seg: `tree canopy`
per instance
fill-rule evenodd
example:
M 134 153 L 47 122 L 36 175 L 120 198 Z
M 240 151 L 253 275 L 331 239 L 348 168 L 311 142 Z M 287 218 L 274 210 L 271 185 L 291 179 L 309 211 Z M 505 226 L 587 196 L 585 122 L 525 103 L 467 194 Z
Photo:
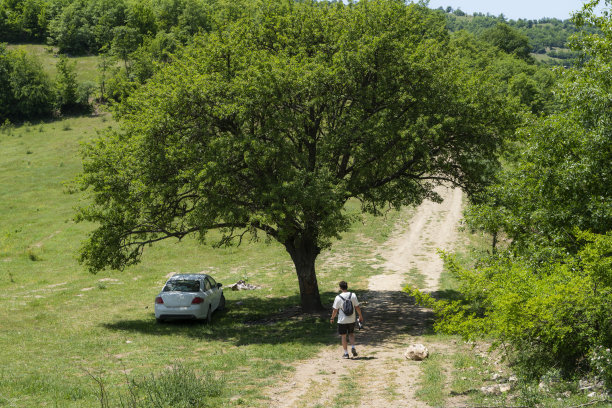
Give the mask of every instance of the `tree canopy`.
M 348 199 L 360 200 L 362 211 L 378 214 L 383 208 L 417 204 L 426 198 L 439 200 L 434 190 L 437 183 L 450 182 L 471 192 L 479 190 L 496 167 L 496 151 L 516 122 L 513 104 L 506 99 L 502 86 L 489 68 L 478 64 L 449 38 L 443 17 L 422 6 L 395 1 L 363 1 L 353 4 L 264 0 L 254 14 L 200 37 L 176 54 L 175 59 L 119 106 L 120 131 L 109 133 L 84 149 L 84 170 L 79 184 L 92 195 L 92 205 L 80 209 L 79 219 L 99 223 L 82 249 L 82 260 L 94 271 L 107 267 L 122 268 L 138 261 L 145 246 L 158 240 L 195 234 L 203 241 L 208 230 L 221 229 L 223 245 L 248 233 L 262 233 L 284 245 L 296 267 L 303 311 L 319 310 L 321 305 L 315 271 L 316 256 L 349 228 L 354 218 L 344 210 Z
M 487 41 L 507 53 L 529 62 L 533 63 L 533 59 L 530 55 L 531 49 L 529 42 L 529 38 L 518 30 L 504 23 L 499 23 L 493 27 L 486 30 L 482 33 L 482 37 Z

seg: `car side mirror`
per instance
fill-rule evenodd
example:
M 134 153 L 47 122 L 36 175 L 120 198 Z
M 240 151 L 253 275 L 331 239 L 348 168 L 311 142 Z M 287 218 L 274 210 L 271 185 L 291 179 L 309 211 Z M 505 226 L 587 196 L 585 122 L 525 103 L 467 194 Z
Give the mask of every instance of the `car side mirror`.
M 222 284 L 221 283 L 217 283 L 217 288 L 221 288 L 222 286 Z

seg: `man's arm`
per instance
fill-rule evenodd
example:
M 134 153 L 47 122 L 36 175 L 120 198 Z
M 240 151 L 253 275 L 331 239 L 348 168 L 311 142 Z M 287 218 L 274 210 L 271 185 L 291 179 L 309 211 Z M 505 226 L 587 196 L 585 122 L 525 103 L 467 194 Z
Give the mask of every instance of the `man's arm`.
M 359 317 L 359 321 L 363 323 L 364 321 L 361 309 L 359 306 L 355 306 L 355 309 L 358 313 Z
M 338 313 L 338 309 L 333 309 L 332 315 L 330 319 L 330 321 L 332 324 L 334 320 Z

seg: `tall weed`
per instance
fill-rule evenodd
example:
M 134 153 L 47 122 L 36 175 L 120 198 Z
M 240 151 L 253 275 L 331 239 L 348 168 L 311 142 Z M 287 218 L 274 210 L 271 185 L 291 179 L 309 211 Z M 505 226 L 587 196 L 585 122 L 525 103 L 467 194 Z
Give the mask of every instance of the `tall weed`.
M 178 364 L 158 376 L 153 375 L 141 378 L 128 379 L 128 386 L 127 390 L 114 397 L 108 393 L 102 379 L 92 376 L 99 387 L 99 400 L 102 408 L 107 408 L 118 406 L 126 408 L 203 408 L 217 406 L 219 402 L 215 399 L 222 394 L 225 381 L 207 373 L 202 376 L 198 376 L 195 371 Z

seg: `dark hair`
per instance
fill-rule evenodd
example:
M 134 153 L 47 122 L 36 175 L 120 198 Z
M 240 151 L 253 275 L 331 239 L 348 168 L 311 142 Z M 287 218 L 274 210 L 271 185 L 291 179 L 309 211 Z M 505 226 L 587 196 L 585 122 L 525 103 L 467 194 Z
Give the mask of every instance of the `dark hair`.
M 343 290 L 347 290 L 348 289 L 348 285 L 346 281 L 340 281 L 339 283 L 339 287 Z

